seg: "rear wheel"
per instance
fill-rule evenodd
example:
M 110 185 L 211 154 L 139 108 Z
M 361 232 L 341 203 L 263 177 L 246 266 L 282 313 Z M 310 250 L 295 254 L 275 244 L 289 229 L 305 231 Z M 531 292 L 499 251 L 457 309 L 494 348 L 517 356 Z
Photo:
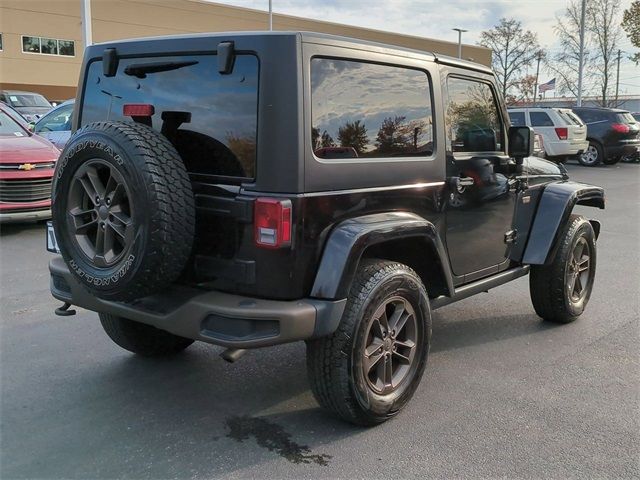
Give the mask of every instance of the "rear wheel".
M 580 215 L 572 215 L 567 228 L 559 240 L 560 245 L 553 261 L 547 265 L 538 265 L 532 266 L 530 276 L 530 290 L 532 302 L 536 313 L 545 320 L 560 323 L 568 323 L 574 321 L 584 310 L 589 300 L 594 282 L 596 266 L 596 243 L 594 230 L 590 222 Z
M 397 414 L 411 398 L 421 379 L 426 363 L 431 333 L 431 316 L 427 294 L 421 281 L 415 272 L 405 265 L 381 260 L 366 260 L 360 267 L 352 287 L 341 323 L 334 334 L 307 342 L 307 368 L 313 394 L 322 407 L 345 420 L 358 425 L 373 425 L 381 423 Z
M 579 164 L 586 166 L 594 166 L 598 164 L 602 161 L 604 156 L 602 146 L 598 143 L 593 141 L 589 141 L 589 146 L 578 158 Z
M 103 313 L 99 313 L 100 321 L 106 333 L 117 345 L 131 352 L 144 356 L 167 356 L 175 354 L 185 349 L 192 344 L 194 340 L 174 335 L 170 333 L 142 323 L 133 321 L 125 318 Z

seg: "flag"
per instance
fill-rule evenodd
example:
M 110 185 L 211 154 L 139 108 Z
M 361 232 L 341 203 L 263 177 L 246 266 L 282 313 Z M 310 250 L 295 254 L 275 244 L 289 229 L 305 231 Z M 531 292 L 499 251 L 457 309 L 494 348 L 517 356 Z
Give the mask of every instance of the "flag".
M 553 79 L 546 83 L 542 84 L 539 86 L 539 90 L 540 92 L 544 92 L 550 90 L 554 90 L 555 88 L 555 83 L 556 79 L 554 77 Z

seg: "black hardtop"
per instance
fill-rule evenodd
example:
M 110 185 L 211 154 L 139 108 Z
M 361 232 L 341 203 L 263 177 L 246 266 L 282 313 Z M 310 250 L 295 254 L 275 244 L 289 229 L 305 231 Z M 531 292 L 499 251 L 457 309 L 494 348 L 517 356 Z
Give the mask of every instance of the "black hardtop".
M 301 42 L 361 50 L 437 62 L 444 64 L 491 74 L 491 69 L 481 64 L 445 55 L 394 45 L 349 37 L 316 32 L 302 31 L 241 31 L 237 32 L 212 32 L 192 34 L 182 34 L 152 37 L 133 38 L 99 43 L 94 44 L 86 49 L 89 57 L 99 56 L 105 48 L 122 48 L 125 55 L 134 54 L 131 49 L 137 50 L 136 46 L 140 47 L 146 53 L 153 49 L 158 52 L 177 51 L 172 47 L 188 45 L 187 50 L 192 51 L 201 50 L 204 45 L 211 51 L 212 45 L 209 40 L 223 41 L 236 39 L 250 42 L 274 37 L 281 38 L 292 38 Z

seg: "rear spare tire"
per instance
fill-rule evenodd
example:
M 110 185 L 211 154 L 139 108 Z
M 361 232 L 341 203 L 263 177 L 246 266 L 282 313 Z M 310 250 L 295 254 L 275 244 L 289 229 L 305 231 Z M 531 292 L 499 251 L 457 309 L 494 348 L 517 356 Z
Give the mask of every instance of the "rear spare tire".
M 193 193 L 185 166 L 175 148 L 163 135 L 142 124 L 123 122 L 97 122 L 79 129 L 66 146 L 57 163 L 52 193 L 54 228 L 62 255 L 73 275 L 96 296 L 110 300 L 129 300 L 163 290 L 180 275 L 191 252 L 195 226 L 195 210 Z

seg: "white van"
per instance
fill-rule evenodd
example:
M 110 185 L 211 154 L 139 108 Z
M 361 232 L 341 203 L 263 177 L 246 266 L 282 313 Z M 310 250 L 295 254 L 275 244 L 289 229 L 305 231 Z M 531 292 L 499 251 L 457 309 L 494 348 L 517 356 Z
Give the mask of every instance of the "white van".
M 587 149 L 588 145 L 586 138 L 587 130 L 585 124 L 570 109 L 542 107 L 532 107 L 528 108 L 509 108 L 508 112 L 511 120 L 511 124 L 515 126 L 531 126 L 537 134 L 542 136 L 547 157 L 552 160 L 563 161 L 581 154 Z

